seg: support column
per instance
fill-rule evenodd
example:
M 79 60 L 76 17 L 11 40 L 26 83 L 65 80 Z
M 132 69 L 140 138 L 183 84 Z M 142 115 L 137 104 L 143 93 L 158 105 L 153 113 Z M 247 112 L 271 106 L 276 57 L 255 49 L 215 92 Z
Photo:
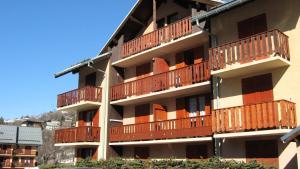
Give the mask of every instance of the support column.
M 296 168 L 300 169 L 300 138 L 297 138 L 296 141 L 297 151 L 296 149 L 297 155 L 297 165 L 298 167 Z
M 156 7 L 156 0 L 153 0 L 153 30 L 156 30 L 157 28 L 156 19 L 157 21 L 156 15 L 157 17 L 156 10 L 157 10 Z

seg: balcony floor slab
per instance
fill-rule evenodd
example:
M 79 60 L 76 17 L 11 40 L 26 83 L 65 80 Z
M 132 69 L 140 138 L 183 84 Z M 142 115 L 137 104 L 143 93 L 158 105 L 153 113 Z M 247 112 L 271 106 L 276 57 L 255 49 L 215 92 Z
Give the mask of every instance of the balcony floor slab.
M 265 59 L 257 60 L 252 61 L 252 62 L 240 64 L 240 63 L 235 64 L 231 65 L 226 65 L 226 68 L 220 70 L 212 71 L 211 70 L 211 75 L 216 76 L 223 78 L 229 78 L 241 76 L 249 74 L 257 73 L 263 71 L 264 71 L 291 65 L 289 64 L 291 63 L 287 60 L 279 56 L 272 56 L 270 57 Z
M 74 143 L 57 143 L 53 145 L 56 147 L 68 147 L 83 146 L 99 146 L 100 144 L 100 142 L 76 142 Z
M 167 98 L 180 96 L 181 97 L 187 96 L 193 94 L 203 93 L 211 91 L 210 90 L 210 81 L 204 81 L 206 82 L 199 83 L 181 87 L 175 88 L 174 88 L 167 90 L 156 92 L 151 93 L 139 96 L 133 96 L 128 98 L 115 101 L 111 101 L 111 104 L 116 105 L 124 106 L 125 105 L 136 104 L 146 102 L 148 102 L 152 100 L 162 99 Z
M 110 146 L 122 146 L 139 145 L 146 145 L 163 144 L 181 143 L 202 142 L 210 142 L 212 141 L 212 137 L 199 137 L 195 138 L 189 138 L 173 139 L 159 140 L 141 141 L 122 142 L 119 142 L 109 143 Z
M 81 102 L 80 102 L 76 104 L 71 105 L 58 108 L 57 107 L 57 111 L 64 112 L 77 112 L 87 110 L 99 108 L 101 105 L 101 103 L 97 102 L 87 101 L 83 101 Z
M 266 136 L 270 136 L 283 135 L 293 130 L 289 129 L 271 129 L 273 130 L 268 130 L 254 131 L 242 132 L 230 133 L 218 134 L 214 134 L 213 137 L 218 139 L 227 138 L 242 138 L 249 137 Z
M 200 31 L 195 33 L 194 33 L 171 41 L 152 48 L 144 51 L 119 60 L 112 63 L 113 66 L 121 67 L 123 68 L 133 66 L 139 63 L 139 64 L 144 63 L 151 60 L 154 56 L 162 56 L 168 54 L 186 50 L 191 48 L 196 47 L 205 42 L 208 42 L 208 38 L 207 33 L 203 32 L 204 31 Z

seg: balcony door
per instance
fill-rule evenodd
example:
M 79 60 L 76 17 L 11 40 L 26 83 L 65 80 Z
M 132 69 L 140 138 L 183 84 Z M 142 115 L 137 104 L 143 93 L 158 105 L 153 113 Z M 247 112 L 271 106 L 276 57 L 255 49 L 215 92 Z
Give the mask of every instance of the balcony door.
M 135 123 L 137 124 L 144 123 L 148 123 L 150 120 L 150 104 L 145 104 L 143 105 L 139 105 L 135 107 Z
M 255 141 L 247 141 L 246 144 L 246 162 L 249 162 L 255 160 L 259 163 L 263 165 L 268 166 L 278 167 L 279 162 L 278 157 L 278 145 L 277 140 L 259 140 Z
M 180 68 L 195 64 L 199 63 L 204 62 L 206 58 L 205 59 L 204 52 L 204 47 L 202 46 L 195 48 L 179 53 L 176 54 L 176 68 Z
M 79 115 L 78 120 L 78 126 L 98 126 L 99 124 L 99 111 L 97 110 L 91 110 L 87 111 L 79 112 L 78 117 Z
M 267 21 L 266 14 L 261 14 L 241 21 L 237 23 L 238 29 L 239 39 L 245 38 L 253 35 L 267 31 Z
M 243 103 L 244 105 L 255 104 L 259 103 L 272 101 L 274 100 L 273 95 L 273 89 L 272 74 L 270 73 L 271 74 L 266 74 L 242 79 L 242 85 Z

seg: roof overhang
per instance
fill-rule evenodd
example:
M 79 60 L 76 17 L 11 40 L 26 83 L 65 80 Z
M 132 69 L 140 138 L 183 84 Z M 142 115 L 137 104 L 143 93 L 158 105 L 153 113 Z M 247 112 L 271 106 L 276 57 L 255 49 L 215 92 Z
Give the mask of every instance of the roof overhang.
M 290 132 L 281 137 L 281 141 L 284 143 L 288 143 L 292 141 L 298 137 L 299 139 L 300 133 L 300 126 L 298 126 L 298 127 L 294 129 Z
M 92 58 L 85 60 L 84 60 L 77 64 L 73 65 L 68 68 L 67 68 L 64 70 L 55 74 L 54 75 L 55 78 L 57 78 L 69 73 L 74 73 L 78 72 L 79 69 L 95 62 L 96 61 L 98 61 L 109 58 L 112 52 L 108 52 L 103 54 L 102 54 Z
M 123 20 L 112 35 L 106 43 L 102 48 L 99 53 L 99 55 L 105 52 L 105 51 L 112 41 L 114 41 L 119 32 L 122 30 L 126 23 L 139 7 L 144 0 L 137 0 L 137 2 L 135 4 Z M 204 3 L 215 6 L 216 6 L 226 3 L 222 0 L 189 0 L 192 1 Z
M 233 1 L 226 3 L 222 5 L 216 7 L 204 14 L 199 14 L 192 17 L 192 22 L 201 22 L 207 19 L 217 15 L 221 13 L 225 12 L 239 6 L 251 1 L 254 1 L 252 0 L 233 0 Z

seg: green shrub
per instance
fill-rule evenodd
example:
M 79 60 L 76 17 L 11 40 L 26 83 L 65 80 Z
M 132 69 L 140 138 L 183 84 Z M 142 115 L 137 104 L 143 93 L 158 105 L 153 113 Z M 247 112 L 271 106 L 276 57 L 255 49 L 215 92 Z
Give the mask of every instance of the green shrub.
M 272 169 L 269 167 L 265 167 L 259 164 L 255 160 L 249 163 L 239 162 L 232 160 L 223 160 L 217 157 L 213 157 L 213 158 L 197 160 L 176 160 L 172 159 L 166 160 L 124 160 L 120 158 L 105 160 L 96 161 L 89 159 L 81 160 L 76 163 L 76 167 L 86 167 L 104 169 Z M 72 166 L 63 165 L 57 164 L 59 165 L 54 165 L 42 166 L 39 168 L 44 169 L 68 168 Z

